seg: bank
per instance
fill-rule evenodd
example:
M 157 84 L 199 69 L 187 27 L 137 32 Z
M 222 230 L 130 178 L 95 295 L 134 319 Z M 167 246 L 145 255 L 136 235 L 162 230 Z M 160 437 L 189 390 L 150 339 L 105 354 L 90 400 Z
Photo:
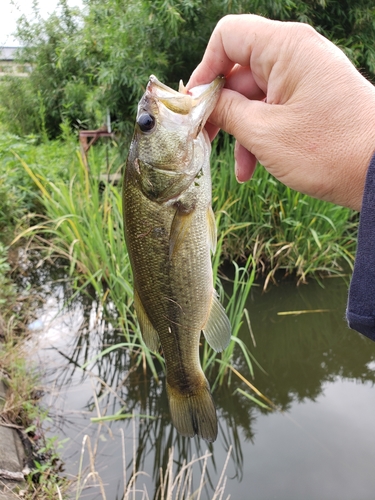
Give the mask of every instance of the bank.
M 49 412 L 38 404 L 44 390 L 39 384 L 39 375 L 37 367 L 32 365 L 28 357 L 27 344 L 29 333 L 27 326 L 32 316 L 32 309 L 35 304 L 35 298 L 29 293 L 19 290 L 15 282 L 11 279 L 11 267 L 8 261 L 8 249 L 0 243 L 0 389 L 0 500 L 13 500 L 17 498 L 44 500 L 50 498 L 61 498 L 67 487 L 67 480 L 59 476 L 61 465 L 56 452 L 54 440 L 46 440 L 43 433 L 43 424 Z

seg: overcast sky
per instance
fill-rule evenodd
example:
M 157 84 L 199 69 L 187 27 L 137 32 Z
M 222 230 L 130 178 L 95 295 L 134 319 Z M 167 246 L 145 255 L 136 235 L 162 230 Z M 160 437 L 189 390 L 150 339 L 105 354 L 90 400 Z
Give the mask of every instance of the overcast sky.
M 31 17 L 33 0 L 0 0 L 0 46 L 18 46 L 19 44 L 15 38 L 12 35 L 16 29 L 16 20 L 23 14 Z M 44 17 L 46 17 L 56 9 L 57 0 L 38 0 L 40 10 L 40 14 Z M 82 4 L 81 0 L 68 0 L 69 5 L 77 5 L 81 6 Z

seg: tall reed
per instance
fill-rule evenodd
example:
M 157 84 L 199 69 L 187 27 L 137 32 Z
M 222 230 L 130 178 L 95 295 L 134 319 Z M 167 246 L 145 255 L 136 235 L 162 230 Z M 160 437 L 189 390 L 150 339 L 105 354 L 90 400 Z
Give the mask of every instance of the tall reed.
M 101 180 L 101 161 L 92 154 L 90 161 L 90 174 L 85 167 L 79 155 L 70 164 L 67 174 L 67 180 L 58 178 L 53 181 L 46 178 L 40 170 L 31 169 L 21 157 L 18 158 L 25 171 L 33 180 L 39 191 L 39 198 L 44 208 L 44 215 L 37 224 L 23 232 L 22 235 L 31 237 L 51 254 L 62 257 L 69 263 L 69 271 L 75 283 L 76 290 L 82 292 L 90 285 L 95 291 L 98 300 L 104 308 L 114 306 L 117 316 L 117 321 L 125 336 L 122 347 L 126 346 L 136 354 L 139 364 L 146 362 L 152 371 L 154 378 L 158 377 L 155 362 L 164 363 L 161 354 L 150 353 L 143 341 L 133 307 L 133 294 L 131 269 L 123 235 L 122 202 L 121 189 L 110 183 L 103 184 Z M 235 344 L 239 346 L 246 358 L 250 372 L 252 373 L 250 356 L 245 346 L 237 337 L 244 313 L 244 304 L 254 278 L 254 272 L 248 276 L 249 261 L 247 266 L 237 270 L 233 285 L 232 297 L 228 299 L 228 313 L 231 321 L 235 343 L 221 355 L 221 361 L 217 382 L 222 383 L 226 373 L 225 366 L 233 360 Z M 217 281 L 221 250 L 225 235 L 237 230 L 242 224 L 230 224 L 219 238 L 218 251 L 213 261 L 214 276 Z M 205 344 L 203 355 L 203 365 L 206 370 L 211 369 L 216 363 L 217 354 Z M 226 207 L 218 213 L 218 222 Z M 221 294 L 224 299 L 223 288 Z
M 212 161 L 212 170 L 214 194 L 214 208 L 216 212 L 228 205 L 219 222 L 219 234 L 223 233 L 230 224 L 236 224 L 238 229 L 227 234 L 222 249 L 224 258 L 232 260 L 244 259 L 247 255 L 252 254 L 259 269 L 269 272 L 268 279 L 272 278 L 277 269 L 282 269 L 289 274 L 295 272 L 300 281 L 306 281 L 306 276 L 322 272 L 339 273 L 345 264 L 352 268 L 356 243 L 356 229 L 358 218 L 351 210 L 312 198 L 284 186 L 267 173 L 262 167 L 258 166 L 252 180 L 243 184 L 238 184 L 233 173 L 233 142 L 226 136 L 213 148 Z
M 214 276 L 219 288 L 222 299 L 227 302 L 227 310 L 232 324 L 234 341 L 221 357 L 215 383 L 222 383 L 226 376 L 230 377 L 229 364 L 234 363 L 238 352 L 245 358 L 250 377 L 252 373 L 252 355 L 237 336 L 241 324 L 245 321 L 249 324 L 245 304 L 257 269 L 269 270 L 266 286 L 277 268 L 290 273 L 295 271 L 301 282 L 308 274 L 319 271 L 341 272 L 343 262 L 352 265 L 355 242 L 355 218 L 350 210 L 312 199 L 282 186 L 259 167 L 253 179 L 249 183 L 238 185 L 233 174 L 233 145 L 226 137 L 214 146 L 212 158 L 213 200 L 219 236 L 218 249 L 213 259 Z M 90 174 L 86 169 L 79 155 L 74 156 L 61 175 L 51 175 L 44 165 L 34 162 L 32 167 L 16 152 L 17 159 L 38 190 L 38 200 L 43 209 L 37 224 L 23 232 L 23 236 L 31 237 L 51 254 L 60 256 L 68 260 L 70 273 L 75 282 L 77 293 L 83 291 L 90 285 L 94 289 L 98 299 L 104 307 L 115 308 L 118 322 L 124 332 L 124 344 L 136 354 L 138 364 L 147 363 L 157 379 L 156 361 L 164 363 L 160 354 L 151 354 L 144 344 L 134 312 L 131 271 L 123 237 L 122 204 L 120 188 L 109 183 L 103 184 L 100 178 L 103 168 L 103 152 L 99 149 L 90 153 Z M 226 297 L 217 275 L 224 258 L 243 264 L 235 264 L 231 295 Z M 212 370 L 218 357 L 205 343 L 202 350 L 202 359 L 205 370 Z M 112 158 L 111 162 L 121 168 L 118 159 Z

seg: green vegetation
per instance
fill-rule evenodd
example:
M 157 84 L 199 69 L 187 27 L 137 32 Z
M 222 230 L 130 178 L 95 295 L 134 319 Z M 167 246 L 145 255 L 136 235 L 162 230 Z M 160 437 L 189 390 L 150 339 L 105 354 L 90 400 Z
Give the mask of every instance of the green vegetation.
M 41 389 L 39 385 L 39 374 L 25 354 L 28 332 L 26 326 L 32 316 L 31 310 L 34 300 L 27 290 L 19 291 L 12 277 L 12 268 L 9 262 L 9 246 L 15 235 L 29 224 L 29 213 L 37 208 L 38 203 L 32 180 L 19 167 L 19 162 L 11 151 L 15 149 L 33 164 L 42 162 L 46 175 L 52 175 L 48 171 L 52 149 L 42 145 L 36 148 L 36 137 L 29 137 L 24 139 L 8 134 L 0 126 L 0 159 L 1 163 L 0 184 L 0 377 L 6 381 L 7 389 L 7 398 L 0 412 L 0 418 L 3 424 L 18 427 L 30 444 L 28 460 L 30 471 L 26 478 L 27 489 L 22 493 L 24 500 L 61 498 L 67 486 L 67 481 L 59 476 L 60 462 L 56 451 L 58 446 L 54 439 L 45 439 L 42 430 L 43 423 L 48 419 L 48 412 L 40 405 Z M 65 147 L 66 155 L 70 152 Z M 63 151 L 59 158 L 64 157 Z M 13 254 L 12 262 L 16 261 Z M 16 253 L 14 247 L 12 253 Z
M 265 287 L 278 269 L 284 270 L 288 274 L 295 273 L 299 282 L 305 282 L 308 275 L 328 272 L 333 273 L 341 273 L 343 264 L 352 267 L 356 242 L 356 231 L 358 216 L 348 209 L 315 199 L 297 192 L 280 184 L 260 167 L 256 171 L 254 177 L 247 183 L 239 185 L 233 174 L 233 144 L 226 136 L 223 146 L 219 149 L 214 149 L 212 163 L 214 211 L 219 215 L 218 233 L 223 237 L 222 253 L 225 260 L 244 260 L 251 253 L 259 271 L 268 274 Z
M 159 0 L 152 2 L 140 0 L 85 0 L 84 12 L 69 8 L 65 0 L 60 0 L 60 11 L 48 19 L 20 20 L 18 34 L 25 47 L 20 53 L 21 61 L 32 63 L 33 69 L 29 78 L 6 77 L 0 83 L 0 120 L 6 127 L 0 127 L 0 331 L 4 332 L 5 348 L 0 355 L 0 368 L 12 376 L 15 395 L 9 416 L 33 432 L 31 422 L 43 415 L 36 412 L 30 384 L 24 391 L 20 379 L 36 384 L 35 379 L 24 376 L 26 366 L 13 355 L 23 320 L 15 314 L 16 290 L 9 277 L 8 247 L 11 243 L 39 250 L 44 257 L 64 258 L 77 295 L 93 289 L 104 310 L 116 311 L 117 326 L 125 333 L 122 345 L 132 351 L 136 364 L 147 364 L 157 380 L 163 361 L 161 354 L 151 354 L 143 343 L 133 308 L 131 271 L 123 237 L 121 187 L 104 181 L 101 175 L 107 171 L 120 172 L 123 166 L 137 103 L 151 72 L 176 89 L 179 78 L 186 80 L 201 57 L 208 38 L 216 22 L 225 14 L 252 11 L 272 18 L 308 22 L 340 46 L 366 75 L 375 80 L 375 7 L 371 0 L 304 0 L 203 1 Z M 213 259 L 215 281 L 233 326 L 233 341 L 228 349 L 218 356 L 203 342 L 202 365 L 213 386 L 229 382 L 237 371 L 227 368 L 241 359 L 242 375 L 252 378 L 254 358 L 238 337 L 241 322 L 250 325 L 245 303 L 257 273 L 267 273 L 266 287 L 279 268 L 288 274 L 295 273 L 299 283 L 318 273 L 342 273 L 342 266 L 353 266 L 357 218 L 350 210 L 310 198 L 283 186 L 259 167 L 250 182 L 238 186 L 233 173 L 233 143 L 222 136 L 214 145 L 212 158 L 213 200 L 219 233 L 218 249 Z M 118 139 L 107 146 L 95 146 L 89 153 L 90 172 L 86 171 L 80 156 L 75 131 L 82 128 L 98 128 L 104 121 L 109 110 Z M 46 443 L 48 462 L 40 463 L 34 479 L 46 478 L 45 497 L 39 491 L 34 498 L 55 498 L 57 489 L 51 466 L 56 460 L 53 443 Z M 232 292 L 227 296 L 225 280 L 231 281 Z M 229 278 L 223 275 L 230 263 Z
M 343 262 L 352 265 L 355 240 L 350 211 L 295 193 L 276 182 L 260 169 L 250 183 L 238 186 L 233 174 L 232 145 L 227 139 L 216 145 L 212 161 L 214 206 L 219 230 L 218 249 L 213 261 L 215 278 L 223 299 L 228 301 L 227 309 L 233 328 L 233 346 L 221 354 L 220 370 L 215 372 L 217 383 L 223 382 L 232 357 L 237 355 L 235 347 L 240 348 L 247 361 L 248 375 L 252 375 L 251 355 L 237 337 L 240 324 L 246 320 L 245 303 L 257 270 L 268 269 L 268 283 L 276 269 L 283 269 L 289 273 L 296 272 L 300 282 L 311 272 L 341 272 Z M 27 178 L 26 186 L 31 182 L 36 190 L 32 199 L 35 214 L 24 219 L 23 230 L 16 239 L 24 238 L 50 256 L 59 256 L 66 260 L 76 291 L 81 293 L 90 285 L 104 308 L 116 306 L 118 324 L 124 332 L 123 346 L 135 352 L 140 365 L 146 359 L 154 377 L 158 378 L 156 362 L 164 364 L 160 354 L 152 355 L 144 345 L 134 313 L 131 271 L 123 236 L 121 187 L 103 181 L 101 175 L 105 170 L 105 148 L 97 147 L 90 151 L 90 172 L 86 170 L 72 136 L 67 136 L 65 142 L 54 141 L 36 146 L 29 146 L 37 156 L 39 150 L 42 158 L 38 161 L 24 147 L 24 142 L 13 137 L 14 145 L 9 145 L 10 137 L 5 135 L 8 147 L 4 154 L 5 164 Z M 240 262 L 235 267 L 232 296 L 225 298 L 218 275 L 224 260 Z M 203 353 L 203 362 L 206 372 L 214 368 L 217 357 L 206 344 Z M 109 163 L 113 172 L 122 168 L 119 148 L 112 145 Z M 61 158 L 66 160 L 63 172 L 58 167 Z
M 37 223 L 21 233 L 19 237 L 33 238 L 34 245 L 46 250 L 50 254 L 62 257 L 66 260 L 77 291 L 83 292 L 90 284 L 104 308 L 108 305 L 114 305 L 118 315 L 117 321 L 124 333 L 124 342 L 122 346 L 137 352 L 138 364 L 142 363 L 145 356 L 155 378 L 158 378 L 155 360 L 164 363 L 160 354 L 152 355 L 144 345 L 134 311 L 131 269 L 124 241 L 123 230 L 121 188 L 110 183 L 101 187 L 101 155 L 96 158 L 92 153 L 89 174 L 79 156 L 74 155 L 67 171 L 67 179 L 58 177 L 51 181 L 36 164 L 33 169 L 15 153 L 26 173 L 35 183 L 39 190 L 38 203 L 42 210 L 42 214 L 36 216 Z M 243 268 L 237 272 L 233 294 L 228 305 L 228 311 L 236 339 L 243 314 L 244 304 L 254 278 L 254 269 L 249 280 L 247 268 Z M 205 355 L 206 370 L 215 362 L 216 356 L 210 349 Z M 237 338 L 236 343 L 240 346 L 249 362 L 251 370 L 250 358 L 244 345 Z M 228 365 L 233 353 L 233 349 L 222 354 Z M 215 277 L 221 262 L 219 250 L 214 267 Z M 227 232 L 235 231 L 243 225 L 231 224 Z M 217 376 L 222 382 L 224 367 Z M 143 348 L 139 352 L 139 344 Z
M 186 81 L 201 58 L 211 32 L 218 20 L 226 14 L 250 12 L 277 19 L 309 23 L 343 49 L 358 68 L 371 78 L 375 79 L 375 7 L 372 0 L 212 0 L 208 2 L 203 0 L 156 0 L 152 2 L 144 0 L 85 0 L 83 12 L 68 6 L 66 0 L 60 0 L 58 12 L 45 20 L 41 19 L 36 8 L 34 19 L 20 18 L 18 36 L 24 47 L 20 52 L 20 62 L 32 64 L 33 68 L 29 78 L 6 78 L 2 83 L 0 98 L 3 121 L 8 123 L 12 131 L 18 134 L 38 133 L 56 137 L 60 135 L 60 124 L 66 122 L 74 128 L 96 128 L 102 125 L 109 109 L 117 131 L 127 134 L 131 131 L 135 108 L 150 74 L 154 73 L 166 84 L 176 87 L 180 79 Z

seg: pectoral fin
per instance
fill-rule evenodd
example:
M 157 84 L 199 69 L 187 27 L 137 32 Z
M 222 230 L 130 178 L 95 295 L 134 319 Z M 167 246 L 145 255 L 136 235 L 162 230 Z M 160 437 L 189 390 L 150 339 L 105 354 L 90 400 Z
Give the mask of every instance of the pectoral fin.
M 134 295 L 134 304 L 138 320 L 141 330 L 143 339 L 148 348 L 152 351 L 156 352 L 159 348 L 159 338 L 157 332 L 151 323 L 138 294 L 137 290 L 135 290 Z
M 217 230 L 215 216 L 212 208 L 211 205 L 210 205 L 207 211 L 207 220 L 209 232 L 210 246 L 210 248 L 213 254 L 214 254 L 216 250 L 217 238 Z
M 170 234 L 169 249 L 169 257 L 172 261 L 173 256 L 177 253 L 188 233 L 192 223 L 193 211 L 189 213 L 180 212 L 178 209 L 176 212 L 172 222 Z
M 204 327 L 203 332 L 206 339 L 209 344 L 216 352 L 220 352 L 228 346 L 231 336 L 231 325 L 224 308 L 220 302 L 215 292 L 213 294 L 211 309 L 208 319 Z

